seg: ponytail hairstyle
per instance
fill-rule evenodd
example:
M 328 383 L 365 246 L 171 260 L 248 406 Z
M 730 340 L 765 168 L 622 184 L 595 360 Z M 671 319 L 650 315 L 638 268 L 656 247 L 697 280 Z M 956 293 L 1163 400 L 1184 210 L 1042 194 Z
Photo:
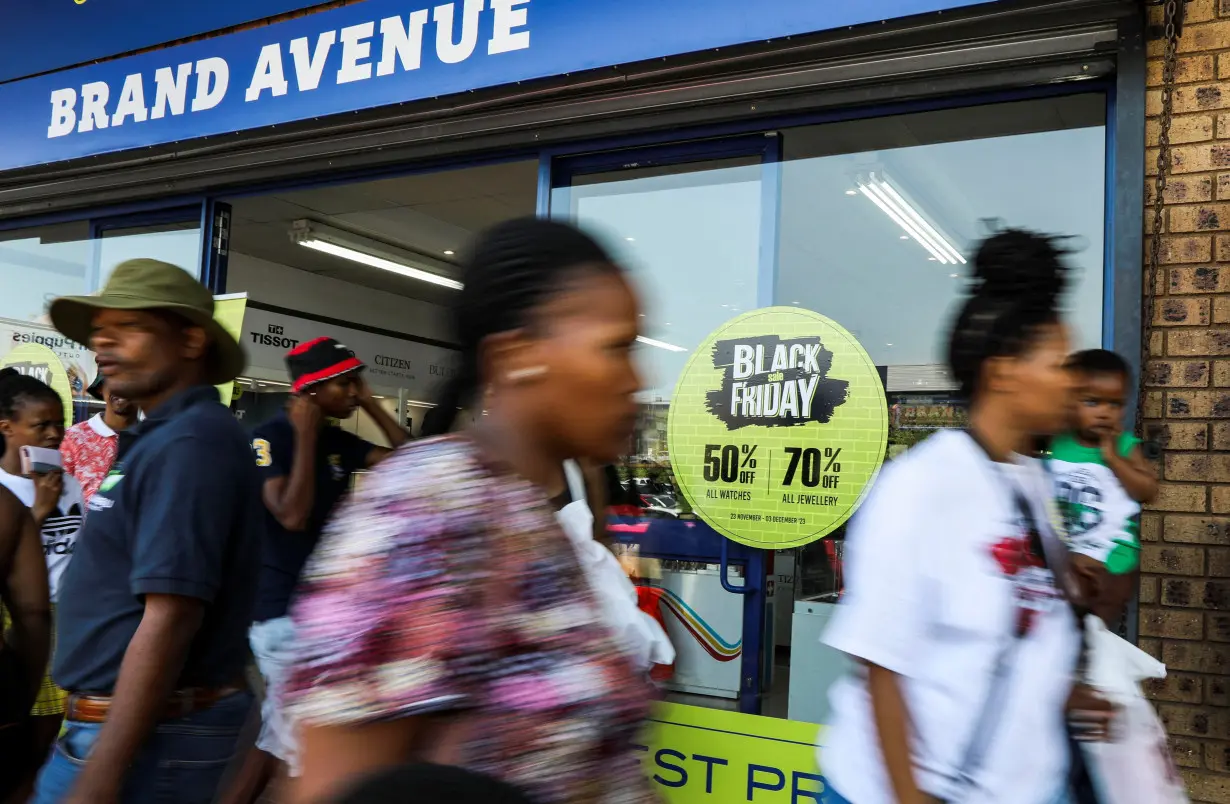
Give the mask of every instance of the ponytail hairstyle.
M 11 367 L 0 369 L 0 419 L 13 420 L 24 401 L 52 401 L 63 404 L 59 394 L 46 384 L 34 377 L 26 375 Z M 0 433 L 0 456 L 6 449 L 4 437 Z
M 533 313 L 563 288 L 575 272 L 584 271 L 618 274 L 621 270 L 595 240 L 569 224 L 526 217 L 498 224 L 479 235 L 462 267 L 463 287 L 453 304 L 453 323 L 461 354 L 456 374 L 448 381 L 431 411 L 425 417 L 422 429 L 423 436 L 443 435 L 451 430 L 459 410 L 473 403 L 482 383 L 479 350 L 487 337 L 533 325 Z
M 971 292 L 955 321 L 949 338 L 948 361 L 951 372 L 965 398 L 972 401 L 978 389 L 984 363 L 995 357 L 1015 357 L 1026 353 L 1039 328 L 1060 322 L 1058 302 L 1068 283 L 1070 270 L 1064 259 L 1068 251 L 1060 247 L 1058 238 L 1020 229 L 1005 229 L 984 240 L 973 259 L 974 267 Z

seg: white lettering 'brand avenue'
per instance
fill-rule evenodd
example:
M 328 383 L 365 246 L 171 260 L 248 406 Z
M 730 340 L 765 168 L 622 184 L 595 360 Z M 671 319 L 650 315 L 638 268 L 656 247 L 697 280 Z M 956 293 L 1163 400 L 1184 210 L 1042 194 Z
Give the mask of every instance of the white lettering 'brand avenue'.
M 530 49 L 529 8 L 531 0 L 458 0 L 410 13 L 319 32 L 313 36 L 266 44 L 260 49 L 255 68 L 243 94 L 247 103 L 290 95 L 293 86 L 294 93 L 310 92 L 328 81 L 338 85 L 357 83 L 420 69 L 425 49 L 433 40 L 436 60 L 449 66 L 462 63 L 483 52 L 479 47 L 482 31 L 491 31 L 484 53 L 488 56 Z M 46 136 L 50 139 L 212 110 L 225 100 L 232 83 L 231 65 L 225 58 L 213 57 L 157 69 L 152 74 L 132 73 L 114 84 L 99 80 L 50 92 L 51 114 Z

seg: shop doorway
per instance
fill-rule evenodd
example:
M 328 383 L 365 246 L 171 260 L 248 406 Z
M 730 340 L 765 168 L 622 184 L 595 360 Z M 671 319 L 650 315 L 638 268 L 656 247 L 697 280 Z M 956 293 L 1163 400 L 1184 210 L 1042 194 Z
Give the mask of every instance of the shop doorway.
M 237 385 L 233 409 L 249 429 L 275 415 L 286 403 L 290 387 L 282 358 L 291 347 L 315 337 L 333 336 L 354 350 L 368 366 L 367 378 L 379 402 L 416 435 L 440 385 L 452 371 L 455 353 L 446 310 L 457 287 L 458 256 L 480 230 L 504 220 L 535 214 L 538 161 L 501 163 L 377 180 L 220 199 L 231 207 L 232 223 L 226 292 L 248 294 L 243 334 L 250 366 Z M 377 444 L 384 440 L 373 421 L 361 412 L 341 426 Z

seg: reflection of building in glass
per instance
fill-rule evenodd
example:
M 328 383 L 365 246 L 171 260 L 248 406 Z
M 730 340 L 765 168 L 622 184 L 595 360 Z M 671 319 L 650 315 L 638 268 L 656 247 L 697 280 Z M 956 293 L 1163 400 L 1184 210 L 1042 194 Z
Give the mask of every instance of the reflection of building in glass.
M 936 431 L 942 429 L 965 428 L 968 423 L 968 408 L 962 400 L 948 395 L 935 394 L 889 393 L 889 421 L 888 458 L 897 457 L 908 449 L 924 440 Z
M 692 518 L 692 511 L 687 502 L 679 492 L 671 465 L 667 434 L 668 428 L 669 401 L 657 399 L 642 404 L 630 454 L 625 457 L 618 468 L 619 478 L 626 502 L 638 509 L 641 516 L 675 518 Z
M 642 404 L 633 445 L 632 459 L 640 462 L 669 464 L 669 452 L 667 431 L 669 407 L 669 401 L 656 401 Z

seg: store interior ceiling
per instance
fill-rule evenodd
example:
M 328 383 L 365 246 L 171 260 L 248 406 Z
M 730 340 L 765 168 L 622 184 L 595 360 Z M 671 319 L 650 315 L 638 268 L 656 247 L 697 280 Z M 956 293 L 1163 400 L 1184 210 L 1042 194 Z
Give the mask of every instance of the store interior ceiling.
M 538 161 L 531 160 L 412 175 L 373 181 L 280 192 L 275 194 L 227 199 L 232 206 L 232 243 L 234 251 L 308 272 L 435 304 L 446 304 L 454 292 L 446 288 L 301 247 L 289 235 L 296 221 L 307 220 L 378 242 L 415 256 L 440 273 L 455 276 L 457 256 L 476 233 L 495 223 L 515 217 L 532 216 L 536 209 Z

